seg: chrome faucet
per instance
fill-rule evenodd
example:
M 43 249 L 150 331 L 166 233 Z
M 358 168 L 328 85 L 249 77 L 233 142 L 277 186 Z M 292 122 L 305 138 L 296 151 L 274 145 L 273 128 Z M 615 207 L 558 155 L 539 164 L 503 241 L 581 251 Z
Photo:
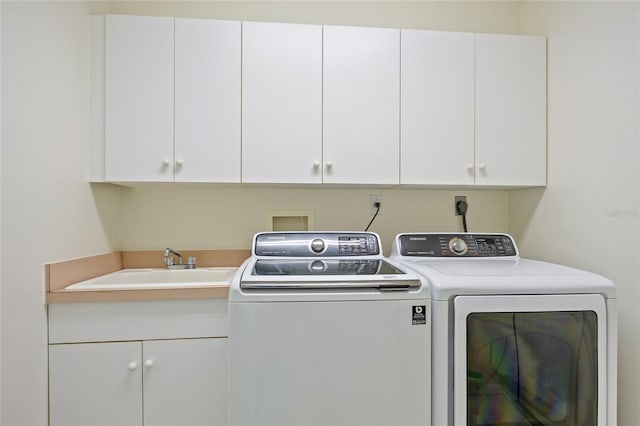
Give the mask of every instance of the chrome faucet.
M 196 258 L 192 256 L 187 257 L 187 263 L 183 265 L 182 255 L 178 252 L 170 248 L 166 248 L 164 252 L 164 260 L 165 266 L 169 269 L 194 269 L 196 266 Z M 174 263 L 174 258 L 173 256 L 177 257 L 178 263 Z
M 182 261 L 182 255 L 178 252 L 170 248 L 166 248 L 164 252 L 164 262 L 166 267 L 170 269 L 175 266 L 177 267 L 183 264 Z M 178 260 L 178 263 L 176 264 L 172 255 L 176 256 Z

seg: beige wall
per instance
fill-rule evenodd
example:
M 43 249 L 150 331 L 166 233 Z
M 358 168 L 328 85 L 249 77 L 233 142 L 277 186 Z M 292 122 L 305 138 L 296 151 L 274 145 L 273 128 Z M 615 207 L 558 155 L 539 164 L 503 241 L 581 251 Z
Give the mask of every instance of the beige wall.
M 640 236 L 639 207 L 640 175 L 639 171 L 640 119 L 640 2 L 527 2 L 522 5 L 522 29 L 545 33 L 548 38 L 548 186 L 546 190 L 515 191 L 510 194 L 510 228 L 517 238 L 524 255 L 567 264 L 600 273 L 613 279 L 617 283 L 619 314 L 619 411 L 619 425 L 635 425 L 640 417 L 638 398 L 640 391 L 640 341 L 637 334 L 640 321 L 640 252 L 638 241 Z
M 387 255 L 394 236 L 400 232 L 423 231 L 461 230 L 461 219 L 454 215 L 454 195 L 466 195 L 469 205 L 468 223 L 471 230 L 506 232 L 508 221 L 508 192 L 502 191 L 363 189 L 328 189 L 304 187 L 276 188 L 222 186 L 159 186 L 122 189 L 119 246 L 125 250 L 159 249 L 169 246 L 178 249 L 250 248 L 253 233 L 269 230 L 271 215 L 285 215 L 289 212 L 310 211 L 315 220 L 315 230 L 364 230 L 371 218 L 369 207 L 369 195 L 381 195 L 383 199 L 383 211 L 369 229 L 380 234 Z
M 503 33 L 518 33 L 518 20 L 519 2 L 503 1 L 305 1 L 186 1 L 115 1 L 111 3 L 111 13 L 118 14 L 152 15 L 222 19 L 324 24 L 367 26 Z
M 45 425 L 47 421 L 47 339 L 44 297 L 44 263 L 107 251 L 115 248 L 111 236 L 117 235 L 118 191 L 110 187 L 92 188 L 87 184 L 88 92 L 88 4 L 83 2 L 56 2 L 46 3 L 1 1 L 2 104 L 1 225 L 2 232 L 1 247 L 2 260 L 0 288 L 1 336 L 1 424 L 5 426 L 24 425 Z
M 266 228 L 267 217 L 275 210 L 313 210 L 316 229 L 363 229 L 370 218 L 367 205 L 370 193 L 384 196 L 384 211 L 371 228 L 382 235 L 387 253 L 394 234 L 402 231 L 459 229 L 459 218 L 453 217 L 453 195 L 468 195 L 470 203 L 469 224 L 471 231 L 511 231 L 517 234 L 525 255 L 567 263 L 606 274 L 618 282 L 621 294 L 620 425 L 634 424 L 640 410 L 632 401 L 639 392 L 638 349 L 633 328 L 638 325 L 638 248 L 595 254 L 596 238 L 583 236 L 591 230 L 606 234 L 607 247 L 618 247 L 623 237 L 638 238 L 638 125 L 630 126 L 638 114 L 638 3 L 468 2 L 319 2 L 115 1 L 107 5 L 90 2 L 1 2 L 2 58 L 1 256 L 1 425 L 44 425 L 47 417 L 46 344 L 43 263 L 116 249 L 201 248 L 247 248 L 252 234 Z M 549 189 L 544 190 L 507 191 L 290 188 L 201 185 L 152 185 L 125 189 L 103 184 L 87 185 L 88 97 L 88 13 L 115 13 L 329 24 L 549 35 Z M 551 232 L 562 236 L 549 247 L 546 243 Z

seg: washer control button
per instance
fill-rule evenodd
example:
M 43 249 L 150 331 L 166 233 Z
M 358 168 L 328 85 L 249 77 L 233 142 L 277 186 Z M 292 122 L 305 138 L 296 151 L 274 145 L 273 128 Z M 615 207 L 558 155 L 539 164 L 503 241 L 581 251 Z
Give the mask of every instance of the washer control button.
M 326 263 L 320 260 L 315 260 L 310 264 L 309 268 L 311 272 L 324 272 L 327 268 L 327 267 Z
M 311 248 L 314 253 L 321 253 L 325 248 L 325 243 L 322 239 L 318 238 L 315 239 L 311 241 Z
M 467 253 L 468 249 L 468 247 L 465 241 L 459 238 L 454 238 L 449 241 L 449 248 L 454 254 L 459 255 L 463 255 Z

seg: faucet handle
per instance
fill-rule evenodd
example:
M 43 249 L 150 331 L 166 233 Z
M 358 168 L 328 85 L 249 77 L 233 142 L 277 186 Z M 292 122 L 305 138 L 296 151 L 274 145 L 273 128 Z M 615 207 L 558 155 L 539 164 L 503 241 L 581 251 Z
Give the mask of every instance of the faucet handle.
M 173 257 L 170 256 L 166 256 L 164 259 L 165 265 L 168 266 L 172 266 L 174 265 L 174 261 Z
M 196 257 L 192 256 L 189 256 L 187 259 L 187 266 L 190 270 L 191 269 L 195 268 L 196 264 Z

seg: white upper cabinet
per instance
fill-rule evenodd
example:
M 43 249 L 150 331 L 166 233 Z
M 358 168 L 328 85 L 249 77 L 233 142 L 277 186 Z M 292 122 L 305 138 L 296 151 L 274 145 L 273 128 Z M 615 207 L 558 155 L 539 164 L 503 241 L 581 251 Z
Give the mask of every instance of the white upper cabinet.
M 171 181 L 202 182 L 240 182 L 240 95 L 241 91 L 240 72 L 241 27 L 239 22 L 135 16 L 110 15 L 106 17 L 105 40 L 105 147 L 105 180 L 117 182 L 148 182 Z
M 243 26 L 242 49 L 242 182 L 281 183 L 321 183 L 322 176 L 322 26 L 309 25 L 244 22 Z
M 212 425 L 227 425 L 227 396 L 228 380 L 227 338 L 207 338 L 203 339 L 188 339 L 62 344 L 49 346 L 50 408 L 50 426 L 83 426 L 87 425 L 120 426 L 138 425 L 143 426 L 178 425 L 191 426 Z
M 109 15 L 106 20 L 105 67 L 105 178 L 109 181 L 173 181 L 173 164 L 174 52 L 174 18 Z
M 184 19 L 180 18 L 110 15 L 92 18 L 91 149 L 91 181 L 130 182 L 217 182 L 398 185 L 444 185 L 500 187 L 546 186 L 546 41 L 545 37 L 479 34 L 397 29 Z
M 472 185 L 474 180 L 474 34 L 411 30 L 401 30 L 401 184 Z
M 189 19 L 175 19 L 175 182 L 239 182 L 241 163 L 240 155 L 241 109 L 241 22 Z
M 397 184 L 399 180 L 399 130 L 400 98 L 400 30 L 392 29 L 324 26 L 323 74 L 323 183 L 383 184 Z
M 546 39 L 542 37 L 476 34 L 476 122 L 475 126 L 476 168 L 476 185 L 541 186 L 546 185 Z

